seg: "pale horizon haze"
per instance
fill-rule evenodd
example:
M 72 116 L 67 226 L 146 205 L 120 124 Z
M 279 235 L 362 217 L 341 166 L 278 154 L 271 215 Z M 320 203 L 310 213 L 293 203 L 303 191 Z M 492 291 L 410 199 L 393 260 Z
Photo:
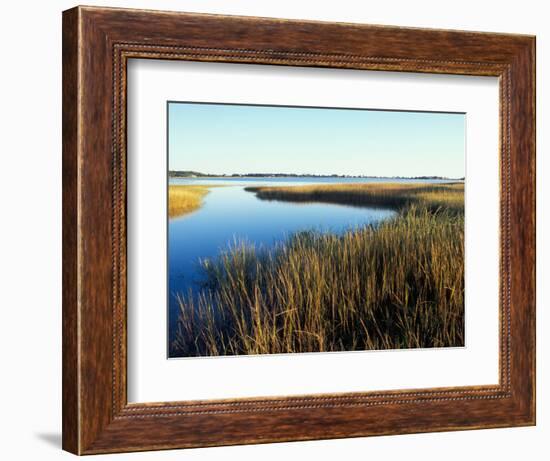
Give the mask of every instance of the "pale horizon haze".
M 276 173 L 331 175 L 404 176 L 439 176 L 453 178 L 465 177 L 465 113 L 454 113 L 325 108 L 168 102 L 168 144 L 169 170 L 194 171 L 217 175 L 227 174 Z

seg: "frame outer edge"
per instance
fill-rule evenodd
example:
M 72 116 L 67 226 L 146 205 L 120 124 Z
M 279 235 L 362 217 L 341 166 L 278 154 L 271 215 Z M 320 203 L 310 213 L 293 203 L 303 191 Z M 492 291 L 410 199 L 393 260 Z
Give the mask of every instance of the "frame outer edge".
M 534 351 L 532 359 L 532 373 L 533 389 L 531 406 L 532 416 L 531 422 L 535 427 L 537 423 L 537 356 L 536 352 L 537 344 L 536 324 L 537 304 L 537 296 L 536 287 L 537 281 L 536 274 L 537 270 L 536 251 L 536 234 L 537 230 L 536 223 L 537 216 L 536 181 L 536 152 L 537 154 L 536 125 L 537 114 L 536 107 L 536 100 L 537 86 L 536 82 L 537 52 L 537 37 L 533 35 L 530 53 L 532 64 L 531 70 L 532 74 L 531 86 L 532 84 L 532 99 L 531 103 L 532 117 L 532 135 L 531 144 L 533 160 L 532 172 L 533 176 L 532 180 L 534 189 L 533 196 L 533 200 L 532 213 L 534 225 L 534 246 L 535 244 L 533 266 L 534 299 L 533 308 L 534 312 L 531 329 L 532 339 L 532 347 Z
M 511 117 L 510 124 L 510 219 L 514 225 L 511 231 L 510 242 L 510 275 L 511 319 L 509 320 L 511 329 L 511 355 L 510 364 L 512 371 L 511 391 L 514 404 L 513 411 L 513 426 L 536 426 L 536 255 L 536 153 L 535 110 L 536 78 L 535 37 L 527 37 L 510 64 Z
M 79 107 L 80 101 L 79 74 L 80 11 L 77 7 L 63 12 L 62 17 L 62 267 L 62 445 L 62 449 L 75 454 L 80 454 L 80 374 L 78 318 L 79 264 L 78 246 L 79 184 Z
M 526 197 L 525 214 L 528 218 L 529 222 L 528 230 L 523 242 L 527 249 L 529 256 L 525 273 L 528 280 L 524 288 L 527 292 L 525 296 L 525 316 L 528 344 L 528 353 L 525 360 L 525 366 L 527 373 L 525 389 L 528 397 L 525 403 L 526 424 L 536 426 L 536 37 L 531 37 L 522 56 L 522 66 L 525 90 L 525 126 L 523 130 L 524 151 L 526 155 L 525 180 Z

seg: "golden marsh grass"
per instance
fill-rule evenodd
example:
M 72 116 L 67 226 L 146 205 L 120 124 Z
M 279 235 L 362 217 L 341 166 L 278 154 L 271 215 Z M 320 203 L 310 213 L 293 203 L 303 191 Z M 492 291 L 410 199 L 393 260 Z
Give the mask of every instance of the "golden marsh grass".
M 202 205 L 204 196 L 208 194 L 210 186 L 190 185 L 169 185 L 168 192 L 168 214 L 170 218 L 173 218 L 190 213 L 199 209 Z
M 361 183 L 359 184 L 337 184 L 279 187 L 246 187 L 247 191 L 256 193 L 258 198 L 268 200 L 277 200 L 303 202 L 318 202 L 360 206 L 402 208 L 413 203 L 433 209 L 444 207 L 450 209 L 463 210 L 464 196 L 464 183 L 444 183 L 436 184 L 414 183 Z
M 370 206 L 392 207 L 398 210 L 397 216 L 376 226 L 365 226 L 347 231 L 342 235 L 300 232 L 270 249 L 258 249 L 249 244 L 237 243 L 215 258 L 202 261 L 204 284 L 197 296 L 178 294 L 180 312 L 176 337 L 172 346 L 175 356 L 198 356 L 306 352 L 322 352 L 460 346 L 464 346 L 464 237 L 463 184 L 349 184 L 323 186 L 247 188 L 261 198 L 271 200 L 308 201 Z

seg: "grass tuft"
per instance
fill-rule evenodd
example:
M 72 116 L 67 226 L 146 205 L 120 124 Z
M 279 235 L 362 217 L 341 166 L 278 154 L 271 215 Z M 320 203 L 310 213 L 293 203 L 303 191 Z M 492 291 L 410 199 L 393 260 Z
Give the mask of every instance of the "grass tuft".
M 189 185 L 170 185 L 168 189 L 168 215 L 170 219 L 194 212 L 202 206 L 204 196 L 209 193 L 209 186 Z

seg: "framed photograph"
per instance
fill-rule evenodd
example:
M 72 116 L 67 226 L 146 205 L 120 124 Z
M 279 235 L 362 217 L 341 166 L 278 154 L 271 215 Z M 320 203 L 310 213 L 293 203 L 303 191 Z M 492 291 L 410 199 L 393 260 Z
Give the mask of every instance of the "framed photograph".
M 535 40 L 532 36 L 88 7 L 77 7 L 63 13 L 63 448 L 77 454 L 86 454 L 531 425 L 535 424 Z

